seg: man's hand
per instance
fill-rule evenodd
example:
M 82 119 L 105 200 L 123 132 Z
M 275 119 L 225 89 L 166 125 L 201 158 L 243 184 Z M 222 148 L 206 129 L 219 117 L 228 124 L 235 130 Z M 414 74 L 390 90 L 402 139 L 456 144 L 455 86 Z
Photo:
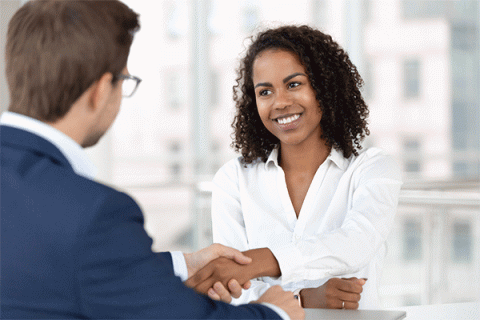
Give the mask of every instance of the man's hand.
M 188 272 L 188 277 L 190 278 L 211 261 L 220 257 L 224 257 L 232 260 L 241 265 L 248 264 L 253 260 L 238 250 L 219 244 L 213 244 L 208 247 L 200 250 L 194 253 L 184 253 L 186 263 Z
M 221 257 L 212 261 L 185 282 L 187 286 L 194 288 L 197 292 L 205 294 L 218 282 L 221 283 L 216 287 L 219 288 L 221 284 L 225 288 L 229 288 L 229 284 L 231 280 L 235 280 L 240 286 L 244 286 L 251 279 L 255 277 L 252 273 L 255 270 L 251 270 L 247 264 L 240 264 L 228 258 Z
M 228 290 L 224 287 L 222 283 L 219 281 L 214 284 L 212 288 L 208 289 L 208 296 L 212 299 L 216 300 L 220 300 L 224 302 L 231 303 L 232 297 L 237 298 L 241 297 L 242 291 L 242 287 L 237 280 L 233 279 L 228 282 Z M 243 289 L 249 289 L 251 285 L 251 281 L 247 281 L 247 282 L 243 287 Z
M 214 244 L 194 253 L 184 253 L 189 278 L 211 261 L 219 257 L 225 257 L 231 259 L 240 264 L 246 264 L 251 263 L 252 259 L 244 255 L 239 251 L 235 249 L 218 244 Z M 232 279 L 228 284 L 229 291 L 227 291 L 223 285 L 219 282 L 214 285 L 215 290 L 211 289 L 208 291 L 208 295 L 213 299 L 229 303 L 231 302 L 232 297 L 239 298 L 242 293 L 242 286 L 240 286 L 236 280 Z M 248 281 L 243 284 L 243 289 L 248 289 L 252 283 Z M 185 284 L 188 285 L 187 281 Z
M 250 303 L 269 303 L 279 307 L 285 311 L 292 320 L 297 319 L 304 320 L 305 314 L 303 308 L 299 306 L 298 300 L 295 299 L 292 292 L 288 291 L 284 291 L 281 287 L 277 285 L 270 288 L 256 301 Z
M 347 278 L 349 279 L 331 278 L 323 285 L 317 288 L 310 288 L 302 289 L 300 293 L 302 304 L 304 308 L 310 308 L 349 309 L 358 309 L 361 296 L 360 295 L 363 290 L 363 286 L 367 279 Z

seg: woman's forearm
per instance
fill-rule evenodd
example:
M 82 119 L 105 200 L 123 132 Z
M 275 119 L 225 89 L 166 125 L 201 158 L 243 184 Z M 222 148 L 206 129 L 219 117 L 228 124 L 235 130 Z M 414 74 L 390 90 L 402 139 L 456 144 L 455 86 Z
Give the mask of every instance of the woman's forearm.
M 252 258 L 252 262 L 247 266 L 251 272 L 251 279 L 265 276 L 276 277 L 281 276 L 281 271 L 277 260 L 269 248 L 260 248 L 258 249 L 253 249 L 242 252 L 248 257 Z

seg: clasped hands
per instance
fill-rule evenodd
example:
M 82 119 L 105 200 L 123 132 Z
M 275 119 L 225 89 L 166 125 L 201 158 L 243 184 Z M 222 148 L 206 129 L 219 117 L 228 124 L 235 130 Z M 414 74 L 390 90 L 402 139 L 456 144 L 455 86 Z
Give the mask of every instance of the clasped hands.
M 247 289 L 251 286 L 250 279 L 265 276 L 277 277 L 281 275 L 278 263 L 270 250 L 266 248 L 250 250 L 242 253 L 234 249 L 215 244 L 218 253 L 209 255 L 210 260 L 205 259 L 189 271 L 189 277 L 185 284 L 200 293 L 205 294 L 216 300 L 221 300 L 225 302 L 231 302 L 231 297 L 239 298 L 243 289 Z M 300 293 L 303 308 L 334 308 L 357 309 L 366 279 L 348 278 L 331 278 L 321 286 L 314 288 L 304 288 Z M 209 250 L 211 246 L 202 250 Z
M 216 300 L 221 300 L 227 302 L 231 301 L 231 296 L 238 299 L 242 292 L 242 288 L 247 289 L 251 286 L 250 279 L 254 277 L 249 267 L 249 263 L 240 264 L 230 258 L 220 257 L 209 263 L 186 281 L 185 284 L 200 293 L 207 294 L 212 298 Z
M 231 281 L 213 281 L 214 277 L 219 277 L 223 275 L 222 279 L 228 277 L 226 269 L 240 268 L 250 263 L 253 260 L 238 250 L 218 244 L 214 244 L 194 253 L 184 253 L 186 263 L 189 277 L 185 284 L 199 292 L 204 294 L 208 293 L 210 297 L 216 300 L 221 300 L 225 302 L 231 302 L 232 297 L 239 298 L 242 293 L 242 288 L 248 289 L 251 284 L 247 275 L 239 278 L 243 286 L 240 286 L 239 281 L 230 277 Z M 211 270 L 218 270 L 216 273 Z

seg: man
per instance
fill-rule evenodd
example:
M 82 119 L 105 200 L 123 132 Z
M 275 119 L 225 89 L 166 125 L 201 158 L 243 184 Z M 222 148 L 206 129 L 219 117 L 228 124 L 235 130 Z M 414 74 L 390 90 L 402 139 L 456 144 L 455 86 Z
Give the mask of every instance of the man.
M 232 248 L 215 245 L 192 254 L 170 253 L 152 253 L 151 242 L 143 227 L 143 216 L 137 204 L 127 195 L 91 180 L 93 167 L 81 148 L 94 145 L 108 129 L 117 115 L 123 94 L 132 95 L 140 80 L 129 75 L 126 64 L 134 33 L 139 27 L 136 13 L 119 1 L 60 1 L 48 0 L 29 2 L 16 12 L 9 25 L 6 50 L 6 70 L 11 100 L 8 112 L 2 115 L 0 128 L 1 144 L 1 304 L 1 318 L 281 318 L 302 318 L 304 314 L 291 292 L 284 292 L 279 286 L 267 292 L 256 303 L 237 307 L 210 299 L 186 287 L 177 275 L 185 280 L 211 260 L 221 256 L 233 259 L 239 263 L 249 263 L 248 258 Z

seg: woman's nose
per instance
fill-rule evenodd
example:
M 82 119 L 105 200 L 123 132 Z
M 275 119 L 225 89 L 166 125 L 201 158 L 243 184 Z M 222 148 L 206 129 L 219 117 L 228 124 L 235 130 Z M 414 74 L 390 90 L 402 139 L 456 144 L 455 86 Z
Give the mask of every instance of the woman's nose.
M 292 100 L 290 95 L 287 91 L 283 90 L 278 90 L 276 93 L 275 97 L 274 106 L 275 109 L 283 109 L 291 105 L 292 104 Z

